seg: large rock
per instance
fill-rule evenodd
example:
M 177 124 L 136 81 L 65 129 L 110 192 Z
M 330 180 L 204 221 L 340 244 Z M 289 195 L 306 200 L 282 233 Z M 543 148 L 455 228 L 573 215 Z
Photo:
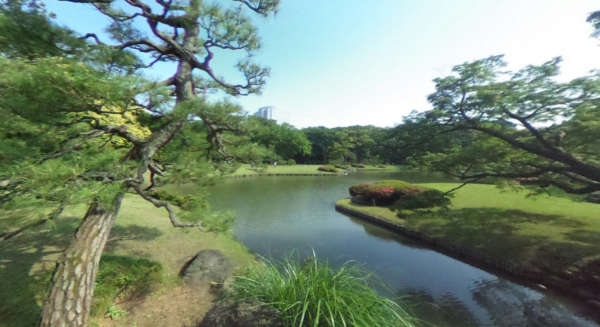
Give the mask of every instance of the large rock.
M 232 265 L 228 259 L 219 251 L 210 249 L 198 252 L 182 269 L 180 274 L 182 275 L 186 283 L 212 283 L 218 285 L 222 285 L 227 278 L 232 274 Z
M 285 327 L 280 315 L 274 308 L 262 304 L 246 302 L 220 301 L 216 304 L 206 315 L 198 327 Z

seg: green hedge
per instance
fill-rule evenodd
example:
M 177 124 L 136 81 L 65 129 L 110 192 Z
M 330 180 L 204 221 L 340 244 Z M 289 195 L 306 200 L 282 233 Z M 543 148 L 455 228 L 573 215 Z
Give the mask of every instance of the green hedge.
M 320 171 L 329 172 L 337 172 L 337 170 L 334 166 L 330 165 L 326 165 L 328 166 L 322 166 L 318 167 L 319 172 Z
M 385 180 L 370 183 L 358 184 L 352 186 L 348 189 L 354 203 L 377 205 L 393 205 L 399 209 L 409 209 L 426 208 L 440 206 L 446 206 L 451 202 L 443 192 L 436 190 L 423 187 L 398 180 Z

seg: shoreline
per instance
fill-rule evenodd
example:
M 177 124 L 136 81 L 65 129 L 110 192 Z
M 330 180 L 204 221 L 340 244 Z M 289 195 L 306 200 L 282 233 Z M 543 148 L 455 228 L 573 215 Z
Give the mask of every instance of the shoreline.
M 599 309 L 600 311 L 600 293 L 586 287 L 585 281 L 569 279 L 557 274 L 549 274 L 543 271 L 523 267 L 501 260 L 495 259 L 481 252 L 465 247 L 461 247 L 444 240 L 431 237 L 423 232 L 417 231 L 387 220 L 341 204 L 339 199 L 335 205 L 336 211 L 391 230 L 416 241 L 424 243 L 434 250 L 481 269 L 506 276 L 522 284 L 535 289 L 552 292 L 567 297 L 580 303 L 596 321 L 600 321 Z M 582 285 L 577 288 L 576 282 Z
M 234 175 L 223 176 L 223 178 L 228 179 L 238 179 L 254 177 L 278 176 L 344 176 L 344 174 L 328 173 L 330 174 L 322 173 L 323 174 L 315 173 L 260 173 L 256 174 L 252 174 Z

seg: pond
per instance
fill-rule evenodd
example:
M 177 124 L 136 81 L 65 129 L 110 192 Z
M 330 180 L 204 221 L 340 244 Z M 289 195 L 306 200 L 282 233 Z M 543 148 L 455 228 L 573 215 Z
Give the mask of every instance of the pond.
M 300 256 L 310 255 L 314 250 L 320 258 L 326 258 L 332 265 L 339 265 L 350 260 L 356 261 L 375 273 L 388 285 L 387 293 L 402 296 L 410 311 L 423 320 L 438 326 L 598 326 L 583 309 L 567 299 L 520 284 L 497 275 L 477 268 L 422 246 L 395 233 L 336 212 L 333 206 L 337 200 L 348 196 L 347 190 L 350 185 L 361 182 L 393 178 L 416 182 L 440 181 L 415 174 L 358 173 L 347 176 L 302 176 L 260 177 L 227 180 L 211 188 L 211 203 L 214 209 L 231 210 L 237 215 L 233 230 L 236 238 L 257 254 L 272 258 L 282 258 L 294 252 Z

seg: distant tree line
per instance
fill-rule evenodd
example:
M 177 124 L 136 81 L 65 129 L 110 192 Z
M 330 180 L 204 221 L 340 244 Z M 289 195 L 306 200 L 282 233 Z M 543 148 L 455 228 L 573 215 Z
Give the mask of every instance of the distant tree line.
M 256 152 L 255 155 L 239 155 L 255 163 L 271 163 L 276 161 L 283 164 L 290 163 L 315 164 L 332 163 L 349 164 L 354 163 L 377 164 L 402 164 L 410 154 L 409 147 L 402 142 L 407 136 L 406 126 L 402 125 L 392 128 L 387 128 L 372 126 L 356 126 L 329 128 L 320 126 L 298 129 L 287 123 L 279 124 L 275 121 L 252 116 L 246 118 L 245 123 L 247 136 L 253 144 L 247 147 Z

